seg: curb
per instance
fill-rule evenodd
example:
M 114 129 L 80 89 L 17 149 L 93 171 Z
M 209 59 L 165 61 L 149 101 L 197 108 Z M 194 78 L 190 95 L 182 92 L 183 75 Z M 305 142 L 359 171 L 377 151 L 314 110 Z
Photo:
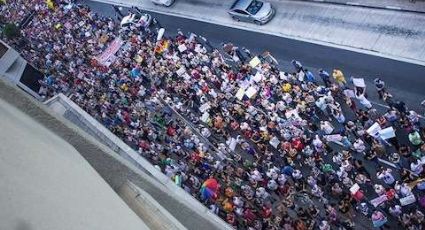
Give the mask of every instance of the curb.
M 318 3 L 329 4 L 347 6 L 352 6 L 366 8 L 373 9 L 388 10 L 402 12 L 410 13 L 425 14 L 425 9 L 423 10 L 417 10 L 407 9 L 395 6 L 375 6 L 364 4 L 357 2 L 349 2 L 351 1 L 345 2 L 338 2 L 330 0 L 288 0 L 290 1 L 309 2 Z

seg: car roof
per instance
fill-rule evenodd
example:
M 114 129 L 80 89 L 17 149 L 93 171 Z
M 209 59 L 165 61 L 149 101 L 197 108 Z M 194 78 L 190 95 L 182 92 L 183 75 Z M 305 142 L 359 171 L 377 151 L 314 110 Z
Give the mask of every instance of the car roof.
M 231 7 L 230 10 L 235 10 L 237 9 L 242 10 L 246 10 L 252 1 L 253 0 L 236 0 Z

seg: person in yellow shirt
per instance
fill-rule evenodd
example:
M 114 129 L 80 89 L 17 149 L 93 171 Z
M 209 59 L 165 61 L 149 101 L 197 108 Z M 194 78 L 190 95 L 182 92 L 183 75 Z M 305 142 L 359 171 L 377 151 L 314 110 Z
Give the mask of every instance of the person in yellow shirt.
M 344 86 L 347 83 L 345 78 L 344 75 L 341 70 L 337 69 L 334 69 L 332 75 L 335 80 L 340 87 Z
M 282 85 L 282 91 L 286 93 L 289 93 L 290 92 L 292 88 L 291 84 L 287 83 L 286 83 Z

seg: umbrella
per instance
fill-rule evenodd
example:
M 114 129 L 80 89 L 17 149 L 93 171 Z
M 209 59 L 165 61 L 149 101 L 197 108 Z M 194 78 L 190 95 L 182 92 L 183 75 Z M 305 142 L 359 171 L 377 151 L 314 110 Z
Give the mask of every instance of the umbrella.
M 202 188 L 207 188 L 215 192 L 216 192 L 218 188 L 218 184 L 217 180 L 213 178 L 211 178 L 207 179 L 202 185 Z
M 215 196 L 216 192 L 208 188 L 204 187 L 202 187 L 201 190 L 201 197 L 203 200 L 207 200 Z
M 209 178 L 203 183 L 200 191 L 201 195 L 201 198 L 207 200 L 205 199 L 210 199 L 210 198 L 215 196 L 217 192 L 219 186 L 217 180 L 212 178 Z

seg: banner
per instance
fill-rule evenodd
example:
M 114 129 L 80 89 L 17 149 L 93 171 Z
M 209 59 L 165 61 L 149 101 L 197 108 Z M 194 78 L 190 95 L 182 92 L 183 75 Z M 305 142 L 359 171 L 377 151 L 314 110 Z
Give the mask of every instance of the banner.
M 111 42 L 111 43 L 96 59 L 100 65 L 108 66 L 113 62 L 115 55 L 119 49 L 120 49 L 123 44 L 123 42 L 120 38 L 116 38 L 115 40 Z

